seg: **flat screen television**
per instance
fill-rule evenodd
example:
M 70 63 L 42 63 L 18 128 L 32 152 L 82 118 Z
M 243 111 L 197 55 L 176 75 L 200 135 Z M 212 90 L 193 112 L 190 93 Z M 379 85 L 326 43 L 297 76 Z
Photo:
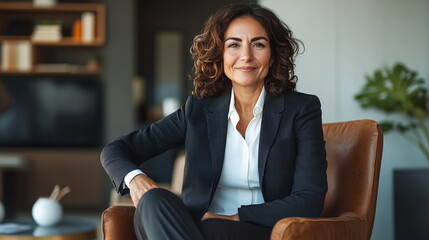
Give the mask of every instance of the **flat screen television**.
M 11 98 L 11 103 L 5 111 L 0 114 L 0 147 L 100 147 L 102 139 L 102 88 L 100 82 L 92 79 L 86 80 L 43 78 L 37 79 L 12 79 L 2 80 Z

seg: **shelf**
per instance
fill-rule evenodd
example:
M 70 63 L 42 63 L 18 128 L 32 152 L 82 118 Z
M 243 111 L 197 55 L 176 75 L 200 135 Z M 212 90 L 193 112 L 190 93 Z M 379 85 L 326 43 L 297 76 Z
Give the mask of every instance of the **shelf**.
M 51 6 L 39 6 L 32 3 L 24 2 L 12 3 L 14 2 L 5 2 L 0 4 L 0 11 L 11 11 L 36 12 L 55 12 L 55 13 L 63 11 L 66 12 L 82 12 L 82 10 L 89 11 L 104 11 L 104 6 L 97 4 L 85 3 L 81 4 L 77 3 L 58 3 Z
M 5 41 L 29 41 L 32 39 L 28 36 L 0 36 L 0 43 L 4 42 Z
M 39 72 L 33 71 L 25 71 L 27 72 L 21 71 L 0 71 L 0 76 L 27 76 L 25 75 L 32 76 L 51 76 L 60 75 L 64 76 L 67 75 L 71 75 L 76 76 L 74 75 L 86 76 L 99 75 L 101 71 L 86 71 L 66 72 L 62 72 L 60 71 L 56 72 L 50 71 L 52 72 L 47 72 L 37 71 Z
M 103 45 L 104 43 L 105 42 L 101 39 L 96 39 L 96 40 L 92 42 L 88 42 L 76 41 L 71 38 L 63 38 L 59 41 L 55 41 L 57 42 L 51 41 L 31 41 L 31 43 L 35 46 L 53 46 L 51 47 L 60 46 L 80 47 L 99 47 Z
M 30 43 L 34 46 L 41 46 L 50 47 L 48 46 L 56 47 L 60 46 L 77 47 L 99 47 L 103 45 L 105 40 L 101 39 L 96 39 L 96 40 L 92 42 L 88 42 L 76 41 L 69 37 L 65 37 L 58 41 L 35 41 L 31 40 L 31 38 L 27 36 L 0 36 L 0 45 L 2 42 L 11 41 L 30 41 Z
M 96 33 L 96 38 L 100 39 L 99 42 L 104 42 L 105 34 L 105 28 L 104 24 L 105 20 L 105 9 L 104 5 L 100 4 L 92 3 L 59 3 L 52 6 L 37 6 L 31 3 L 13 3 L 9 2 L 7 3 L 0 3 L 0 15 L 6 16 L 9 15 L 20 15 L 24 14 L 41 15 L 51 14 L 55 16 L 62 15 L 64 16 L 70 14 L 79 14 L 83 12 L 92 12 L 96 13 L 96 20 L 97 24 Z
M 0 67 L 0 76 L 52 75 L 101 75 L 100 67 L 88 69 L 85 64 L 90 61 L 94 52 L 99 51 L 105 42 L 105 5 L 96 3 L 59 3 L 52 6 L 37 6 L 31 3 L 18 3 L 9 2 L 0 4 L 0 41 L 2 69 Z M 32 35 L 37 37 L 59 39 L 53 41 L 33 40 Z M 58 28 L 50 28 L 46 26 L 53 23 L 61 26 Z M 45 65 L 39 70 L 38 65 Z M 50 66 L 44 63 L 54 63 Z M 86 39 L 87 41 L 74 39 Z
M 36 76 L 55 75 L 83 75 L 81 76 L 97 75 L 101 74 L 101 70 L 100 69 L 96 70 L 90 70 L 82 68 L 79 67 L 79 69 L 73 70 L 45 70 L 17 71 L 6 71 L 0 70 L 0 76 L 26 76 L 26 75 L 30 76 L 38 75 Z

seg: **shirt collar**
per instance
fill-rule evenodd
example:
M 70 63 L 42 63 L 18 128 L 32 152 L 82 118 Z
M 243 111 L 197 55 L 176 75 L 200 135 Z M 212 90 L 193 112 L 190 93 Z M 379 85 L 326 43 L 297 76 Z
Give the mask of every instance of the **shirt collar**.
M 254 107 L 253 112 L 254 116 L 260 115 L 263 110 L 263 107 L 266 95 L 266 92 L 264 86 Z M 231 89 L 231 96 L 229 108 L 228 117 L 229 119 L 233 113 L 237 111 L 235 107 L 235 102 L 234 91 L 235 90 Z

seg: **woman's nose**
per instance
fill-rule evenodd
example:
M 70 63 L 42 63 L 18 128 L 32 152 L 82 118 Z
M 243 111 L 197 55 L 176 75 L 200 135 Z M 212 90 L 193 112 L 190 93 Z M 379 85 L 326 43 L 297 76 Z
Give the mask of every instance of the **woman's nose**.
M 246 62 L 253 60 L 252 59 L 252 53 L 250 47 L 243 47 L 242 50 L 240 58 L 241 61 Z

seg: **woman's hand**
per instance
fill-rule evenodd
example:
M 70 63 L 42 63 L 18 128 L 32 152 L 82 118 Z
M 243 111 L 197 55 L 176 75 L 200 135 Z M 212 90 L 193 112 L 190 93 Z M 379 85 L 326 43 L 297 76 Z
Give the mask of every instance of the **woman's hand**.
M 130 182 L 130 195 L 134 205 L 137 209 L 137 206 L 140 200 L 143 195 L 144 194 L 151 189 L 156 188 L 158 188 L 158 186 L 152 179 L 147 176 L 143 174 L 139 174 L 134 177 Z
M 201 219 L 201 221 L 208 219 L 214 218 L 227 219 L 225 220 L 239 221 L 239 217 L 238 214 L 230 215 L 223 215 L 215 214 L 210 212 L 206 212 Z

